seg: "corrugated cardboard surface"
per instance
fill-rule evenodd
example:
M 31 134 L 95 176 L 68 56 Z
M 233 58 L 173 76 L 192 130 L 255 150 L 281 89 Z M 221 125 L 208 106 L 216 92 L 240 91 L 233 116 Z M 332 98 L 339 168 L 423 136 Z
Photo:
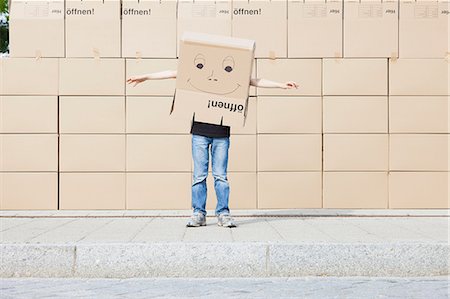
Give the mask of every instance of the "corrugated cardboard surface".
M 99 96 L 95 97 L 83 96 L 60 96 L 59 99 L 59 128 L 61 133 L 125 133 L 125 97 L 121 96 Z
M 62 2 L 22 2 L 14 0 L 13 6 L 24 8 L 11 13 L 10 28 L 11 58 L 0 58 L 0 209 L 162 209 L 189 209 L 191 205 L 192 164 L 190 127 L 192 115 L 179 120 L 170 114 L 176 83 L 175 79 L 146 81 L 134 87 L 125 82 L 127 78 L 162 71 L 179 69 L 179 38 L 187 31 L 246 37 L 256 40 L 256 59 L 252 59 L 251 77 L 281 82 L 296 81 L 299 89 L 259 88 L 251 86 L 245 126 L 232 124 L 229 155 L 230 209 L 338 208 L 343 209 L 445 209 L 450 207 L 449 189 L 450 93 L 448 34 L 449 3 L 442 1 L 364 1 L 360 2 L 270 1 L 135 1 L 124 0 L 121 21 L 119 1 L 68 1 L 65 8 L 81 8 L 86 12 L 57 11 Z M 209 173 L 207 209 L 214 209 L 216 202 L 212 173 Z M 204 115 L 203 120 L 220 122 L 217 117 Z M 87 15 L 90 6 L 96 10 L 95 14 Z M 44 7 L 52 8 L 47 16 Z
M 121 14 L 120 10 L 121 2 L 118 0 L 94 1 L 70 0 L 66 0 L 65 4 L 66 12 L 65 18 L 66 46 L 66 57 L 121 57 Z
M 402 209 L 406 208 L 437 209 L 446 209 L 450 208 L 449 186 L 449 172 L 390 172 L 389 177 L 389 208 L 395 209 L 396 208 Z
M 342 57 L 342 40 L 343 20 L 342 16 L 343 12 L 343 1 L 332 2 L 310 1 L 305 2 L 293 0 L 288 0 L 288 57 L 292 58 L 299 57 L 314 57 L 318 58 L 327 57 Z
M 449 148 L 450 134 L 391 134 L 390 137 L 389 144 L 390 170 L 399 171 L 450 171 L 448 162 L 449 156 Z
M 388 172 L 324 172 L 323 177 L 323 208 L 348 209 L 358 208 L 377 209 L 386 209 L 388 206 Z
M 190 201 L 191 173 L 166 173 L 130 172 L 126 174 L 126 209 L 190 209 Z M 176 186 L 176 188 L 170 187 L 171 186 Z
M 57 134 L 0 134 L 0 171 L 58 171 L 58 138 Z
M 0 133 L 57 133 L 58 129 L 58 116 L 57 109 L 58 105 L 56 96 L 0 96 Z
M 125 171 L 125 135 L 113 134 L 62 134 L 60 137 L 60 146 L 59 161 L 60 171 L 64 172 L 79 171 Z
M 450 2 L 445 1 L 400 1 L 399 30 L 399 53 L 401 58 L 445 58 L 449 51 L 449 27 L 448 29 Z
M 81 209 L 126 209 L 125 198 L 125 173 L 115 173 L 101 172 L 99 173 L 59 173 L 59 209 L 64 210 Z
M 55 210 L 58 208 L 58 172 L 0 172 L 0 209 L 5 210 L 19 210 L 23 209 L 30 210 L 38 209 Z
M 389 134 L 324 134 L 323 147 L 324 150 L 323 155 L 324 171 L 388 171 Z
M 398 57 L 398 1 L 368 1 L 356 2 L 344 1 L 344 10 L 345 14 L 344 21 L 344 57 Z
M 121 37 L 122 49 L 122 57 L 145 57 L 176 58 L 176 49 L 177 1 L 170 0 L 168 1 L 138 1 L 124 0 L 122 3 L 122 33 Z
M 388 96 L 323 96 L 323 133 L 388 133 Z
M 322 208 L 322 172 L 260 172 L 258 175 L 258 208 L 263 209 L 301 208 Z

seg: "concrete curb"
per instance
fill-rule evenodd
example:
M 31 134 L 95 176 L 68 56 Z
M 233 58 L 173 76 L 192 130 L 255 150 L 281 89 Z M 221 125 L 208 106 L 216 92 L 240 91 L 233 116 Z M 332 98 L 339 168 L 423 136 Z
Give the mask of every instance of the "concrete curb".
M 450 245 L 443 243 L 400 242 L 390 243 L 320 243 L 224 242 L 161 242 L 157 243 L 46 244 L 0 244 L 1 254 L 1 278 L 18 277 L 112 278 L 177 277 L 252 277 L 351 276 L 385 276 L 408 277 L 450 275 L 449 263 Z

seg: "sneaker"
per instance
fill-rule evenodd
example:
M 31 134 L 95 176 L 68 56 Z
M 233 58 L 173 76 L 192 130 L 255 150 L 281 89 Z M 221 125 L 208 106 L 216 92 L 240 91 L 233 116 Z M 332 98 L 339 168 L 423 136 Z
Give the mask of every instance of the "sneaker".
M 194 212 L 190 219 L 186 225 L 188 227 L 193 227 L 206 226 L 206 218 L 204 214 L 200 212 Z
M 220 214 L 216 217 L 218 218 L 218 223 L 216 223 L 220 226 L 227 227 L 236 227 L 236 225 L 233 219 L 230 214 L 226 213 L 222 213 L 224 214 Z

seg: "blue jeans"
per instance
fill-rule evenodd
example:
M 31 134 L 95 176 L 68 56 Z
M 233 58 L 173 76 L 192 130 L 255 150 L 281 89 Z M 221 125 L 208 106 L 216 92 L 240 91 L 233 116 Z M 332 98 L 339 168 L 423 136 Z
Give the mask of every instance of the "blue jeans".
M 215 211 L 216 216 L 229 211 L 228 203 L 229 199 L 229 183 L 227 178 L 228 151 L 230 143 L 230 137 L 220 138 L 211 138 L 193 134 L 192 137 L 192 153 L 194 165 L 192 188 L 192 204 L 193 212 L 201 212 L 206 215 L 206 210 L 207 188 L 206 181 L 208 173 L 209 161 L 209 150 L 211 150 L 212 169 L 212 173 L 214 180 L 214 186 L 217 198 L 217 203 Z

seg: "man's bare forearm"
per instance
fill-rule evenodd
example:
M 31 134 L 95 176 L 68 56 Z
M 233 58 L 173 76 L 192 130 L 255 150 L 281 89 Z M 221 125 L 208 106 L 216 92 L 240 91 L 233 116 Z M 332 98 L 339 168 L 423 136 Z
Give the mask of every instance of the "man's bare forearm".
M 270 88 L 279 88 L 283 85 L 281 83 L 261 78 L 252 78 L 249 84 L 257 87 Z
M 165 70 L 167 71 L 163 71 L 154 73 L 146 74 L 145 76 L 147 80 L 161 79 L 165 79 L 176 78 L 177 74 L 177 71 L 175 70 Z

